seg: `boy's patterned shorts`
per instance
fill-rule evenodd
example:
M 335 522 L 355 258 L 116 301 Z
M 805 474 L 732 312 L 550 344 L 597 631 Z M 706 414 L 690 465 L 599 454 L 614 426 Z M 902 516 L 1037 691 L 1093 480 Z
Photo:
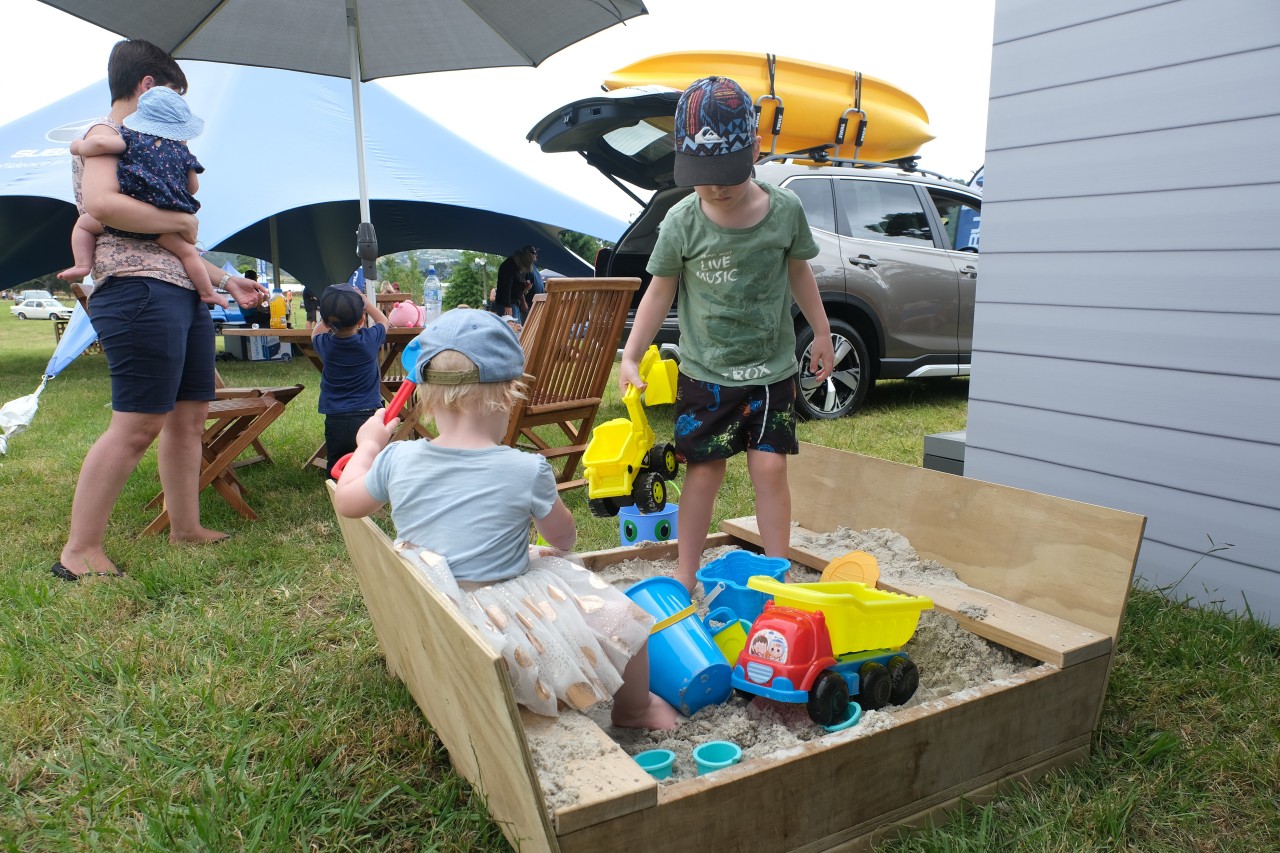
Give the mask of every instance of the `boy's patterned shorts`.
M 689 464 L 724 459 L 749 449 L 785 454 L 798 454 L 794 405 L 797 393 L 796 376 L 769 385 L 727 386 L 692 379 L 681 373 L 678 378 L 676 403 L 675 446 L 678 454 Z

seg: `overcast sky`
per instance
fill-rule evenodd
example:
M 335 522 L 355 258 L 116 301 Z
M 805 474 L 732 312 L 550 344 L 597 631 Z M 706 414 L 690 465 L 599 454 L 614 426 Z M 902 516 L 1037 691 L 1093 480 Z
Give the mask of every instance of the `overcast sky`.
M 924 104 L 936 139 L 921 148 L 921 166 L 966 180 L 983 163 L 994 0 L 916 0 L 910 4 L 845 0 L 832 5 L 790 4 L 796 14 L 785 14 L 786 3 L 740 0 L 730 4 L 708 0 L 646 0 L 649 15 L 609 29 L 548 59 L 540 68 L 513 68 L 441 73 L 381 80 L 365 85 L 382 85 L 444 125 L 537 178 L 625 220 L 637 211 L 636 205 L 574 154 L 543 155 L 524 135 L 539 119 L 569 101 L 595 94 L 607 73 L 651 54 L 679 50 L 733 50 L 776 54 L 860 71 L 900 87 Z M 119 37 L 34 0 L 5 0 L 5 31 L 0 52 L 0 78 L 6 82 L 0 105 L 0 125 L 104 78 L 108 51 Z M 274 126 L 268 113 L 258 119 L 260 133 L 287 137 L 287 129 Z M 110 103 L 104 86 L 103 113 Z M 478 98 L 486 110 L 475 109 Z

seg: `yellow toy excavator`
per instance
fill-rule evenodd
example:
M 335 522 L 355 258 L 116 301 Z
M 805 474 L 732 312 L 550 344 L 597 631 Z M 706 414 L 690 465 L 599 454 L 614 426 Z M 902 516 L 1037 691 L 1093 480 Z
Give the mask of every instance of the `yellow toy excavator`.
M 634 386 L 629 386 L 622 398 L 630 417 L 613 419 L 595 426 L 582 459 L 587 481 L 589 511 L 596 517 L 614 517 L 622 507 L 634 504 L 641 513 L 659 512 L 666 506 L 666 481 L 674 478 L 679 470 L 673 444 L 655 442 L 655 434 L 649 424 L 643 406 L 674 403 L 678 366 L 675 361 L 661 358 L 658 347 L 651 345 L 640 362 L 638 369 L 641 380 L 647 385 L 643 394 Z

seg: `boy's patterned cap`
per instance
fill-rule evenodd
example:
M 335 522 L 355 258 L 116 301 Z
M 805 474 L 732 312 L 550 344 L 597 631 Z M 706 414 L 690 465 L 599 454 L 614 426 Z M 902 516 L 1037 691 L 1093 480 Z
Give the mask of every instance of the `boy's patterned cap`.
M 124 118 L 123 125 L 130 130 L 169 140 L 187 141 L 200 135 L 204 128 L 204 121 L 192 113 L 184 98 L 175 91 L 164 86 L 156 86 L 142 93 L 138 100 L 137 111 Z
M 524 377 L 524 354 L 516 335 L 502 319 L 492 312 L 475 309 L 454 308 L 444 313 L 427 325 L 415 341 L 420 347 L 414 373 L 420 384 L 454 385 L 510 381 Z M 432 358 L 446 350 L 460 352 L 477 366 L 467 371 L 450 371 L 432 370 L 428 366 Z
M 729 186 L 743 183 L 749 178 L 754 160 L 754 143 L 756 136 L 756 119 L 751 98 L 734 80 L 721 77 L 708 77 L 696 81 L 688 87 L 680 97 L 675 114 L 675 183 L 683 187 L 705 185 Z
M 333 285 L 327 288 L 320 298 L 318 308 L 320 319 L 332 328 L 347 328 L 360 323 L 364 316 L 365 304 L 363 296 L 349 284 L 344 283 Z

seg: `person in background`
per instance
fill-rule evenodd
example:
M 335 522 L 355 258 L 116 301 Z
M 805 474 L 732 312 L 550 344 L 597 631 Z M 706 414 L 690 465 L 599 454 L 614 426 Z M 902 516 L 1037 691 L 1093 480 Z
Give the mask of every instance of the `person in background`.
M 531 285 L 527 299 L 529 306 L 532 306 L 534 297 L 545 292 L 545 284 L 537 263 L 537 258 L 538 250 L 536 246 L 528 245 L 524 249 L 532 252 L 532 261 L 530 269 L 530 277 Z
M 106 358 L 111 384 L 111 420 L 84 457 L 71 505 L 68 536 L 51 570 L 55 578 L 74 582 L 86 576 L 118 577 L 124 573 L 105 552 L 105 534 L 113 507 L 139 461 L 158 436 L 158 471 L 170 520 L 170 543 L 214 543 L 227 540 L 228 534 L 202 526 L 199 509 L 202 436 L 214 390 L 215 339 L 211 313 L 200 300 L 180 260 L 153 240 L 104 233 L 97 239 L 91 276 L 97 285 L 90 296 L 90 318 Z M 148 234 L 177 233 L 192 244 L 198 239 L 198 222 L 192 214 L 158 208 L 121 192 L 115 156 L 71 157 L 73 189 L 79 211 L 116 230 Z M 188 81 L 179 65 L 159 47 L 143 40 L 124 40 L 113 46 L 107 67 L 112 106 L 108 115 L 90 125 L 84 138 L 120 134 L 123 118 L 136 112 L 139 96 L 158 85 L 185 93 Z M 260 286 L 207 264 L 211 278 L 245 307 L 258 303 L 267 296 Z
M 268 328 L 270 323 L 270 313 L 265 300 L 261 304 L 248 308 L 241 308 L 245 326 L 251 328 Z M 258 272 L 252 268 L 247 268 L 243 270 L 243 277 L 254 282 L 258 282 Z
M 504 260 L 499 267 L 497 274 L 497 282 L 490 305 L 490 310 L 499 315 L 510 315 L 518 322 L 522 322 L 528 311 L 528 290 L 531 286 L 530 273 L 536 254 L 536 248 L 530 245 L 526 245 Z
M 391 281 L 383 281 L 380 286 L 379 293 L 382 294 L 397 294 L 401 292 L 400 287 L 397 282 Z
M 306 329 L 310 330 L 314 328 L 317 318 L 317 313 L 319 302 L 319 297 L 315 295 L 314 291 L 308 287 L 303 292 L 303 305 L 306 317 Z
M 574 518 L 559 496 L 553 472 L 546 458 L 500 444 L 513 406 L 524 396 L 524 354 L 514 334 L 491 312 L 454 308 L 427 326 L 418 338 L 422 347 L 412 377 L 418 384 L 422 413 L 433 417 L 439 433 L 434 440 L 390 442 L 399 420 L 384 425 L 380 409 L 358 431 L 358 446 L 336 487 L 335 507 L 343 517 L 364 517 L 390 503 L 398 551 L 417 566 L 436 588 L 451 599 L 506 662 L 516 701 L 540 715 L 557 716 L 559 702 L 580 711 L 611 698 L 614 725 L 650 729 L 674 728 L 677 710 L 649 691 L 648 637 L 655 620 L 616 588 L 563 555 L 577 540 Z M 549 547 L 529 546 L 531 520 Z
M 786 557 L 789 549 L 791 509 L 786 456 L 799 452 L 795 429 L 796 343 L 791 313 L 793 299 L 815 332 L 809 368 L 819 384 L 831 374 L 834 358 L 830 327 L 808 259 L 819 253 L 796 194 L 753 179 L 753 166 L 760 149 L 752 100 L 734 80 L 711 76 L 694 82 L 679 98 L 675 119 L 675 183 L 695 190 L 667 211 L 646 270 L 654 276 L 638 308 L 619 368 L 619 390 L 644 387 L 637 367 L 678 293 L 681 354 L 677 388 L 675 445 L 688 464 L 680 502 L 677 579 L 692 591 L 728 458 L 744 451 L 756 499 L 756 515 L 766 556 Z
M 356 435 L 361 426 L 382 404 L 379 352 L 386 340 L 389 320 L 366 295 L 346 283 L 330 286 L 319 299 L 319 319 L 312 331 L 313 347 L 323 362 L 318 410 L 325 415 L 326 467 L 329 477 L 338 460 L 356 449 Z M 374 321 L 373 326 L 363 326 L 366 315 Z

